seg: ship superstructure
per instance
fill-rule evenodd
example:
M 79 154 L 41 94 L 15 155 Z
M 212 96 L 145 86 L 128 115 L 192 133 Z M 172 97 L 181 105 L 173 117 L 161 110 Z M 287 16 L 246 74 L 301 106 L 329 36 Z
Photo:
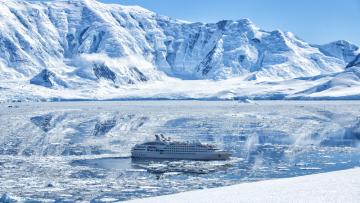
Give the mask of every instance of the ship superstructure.
M 208 144 L 203 144 L 199 142 L 185 142 L 173 141 L 172 142 L 170 138 L 166 138 L 162 135 L 155 135 L 156 139 L 153 141 L 135 145 L 132 149 L 131 152 L 133 158 L 143 158 L 166 159 L 180 159 L 203 160 L 225 160 L 229 158 L 230 154 L 218 148 L 214 145 Z

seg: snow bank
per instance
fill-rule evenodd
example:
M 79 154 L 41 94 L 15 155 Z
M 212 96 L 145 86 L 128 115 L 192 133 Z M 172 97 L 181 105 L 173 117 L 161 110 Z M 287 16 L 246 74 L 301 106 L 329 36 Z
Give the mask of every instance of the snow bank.
M 188 192 L 171 195 L 128 201 L 134 203 L 138 203 L 149 202 L 153 203 L 162 202 L 195 202 L 199 203 L 220 202 L 284 202 L 345 202 L 359 202 L 360 198 L 360 168 L 347 170 L 306 176 L 291 178 L 271 180 L 251 183 L 247 183 L 226 187 L 202 190 Z

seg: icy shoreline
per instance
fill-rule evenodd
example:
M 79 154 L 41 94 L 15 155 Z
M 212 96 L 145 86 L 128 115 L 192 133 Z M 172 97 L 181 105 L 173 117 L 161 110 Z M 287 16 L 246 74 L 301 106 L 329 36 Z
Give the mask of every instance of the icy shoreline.
M 258 182 L 248 183 L 225 187 L 193 191 L 170 195 L 127 201 L 130 203 L 141 203 L 149 202 L 153 203 L 160 202 L 230 202 L 349 202 L 357 202 L 360 198 L 360 168 L 346 170 L 312 175 L 291 178 L 279 179 Z

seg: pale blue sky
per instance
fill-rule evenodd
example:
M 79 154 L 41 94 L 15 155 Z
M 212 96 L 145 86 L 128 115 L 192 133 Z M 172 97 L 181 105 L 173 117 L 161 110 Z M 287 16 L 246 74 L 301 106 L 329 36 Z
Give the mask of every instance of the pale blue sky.
M 321 44 L 340 39 L 344 39 L 354 43 L 360 46 L 360 0 L 97 0 L 107 3 L 117 3 L 125 5 L 139 5 L 155 12 L 175 18 L 196 22 L 198 21 L 205 22 L 216 22 L 220 20 L 227 19 L 238 20 L 236 19 L 248 18 L 261 28 L 267 30 L 280 29 L 286 31 L 291 31 L 301 38 L 311 43 L 316 43 Z

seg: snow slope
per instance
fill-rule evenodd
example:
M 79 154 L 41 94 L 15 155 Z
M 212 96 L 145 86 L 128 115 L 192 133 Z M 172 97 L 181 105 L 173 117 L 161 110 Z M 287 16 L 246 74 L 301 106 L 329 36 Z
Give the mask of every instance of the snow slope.
M 130 203 L 142 203 L 149 202 L 153 203 L 162 202 L 205 202 L 203 203 L 215 202 L 278 202 L 349 202 L 347 203 L 356 202 L 360 199 L 360 168 L 356 168 L 354 169 L 306 176 L 257 182 L 251 183 L 247 183 L 226 187 L 194 191 L 165 196 L 155 197 L 151 198 L 128 201 Z
M 300 92 L 293 95 L 293 97 L 299 97 L 311 99 L 311 97 L 318 98 L 324 98 L 324 99 L 333 97 L 344 98 L 354 97 L 355 98 L 360 98 L 360 68 L 353 67 L 343 72 L 337 73 L 332 75 L 329 80 L 326 80 L 323 82 L 310 88 Z
M 206 93 L 207 97 L 217 98 L 224 91 L 233 92 L 233 79 L 249 87 L 246 96 L 261 95 L 261 97 L 270 97 L 274 94 L 291 95 L 292 91 L 277 91 L 289 86 L 288 80 L 300 77 L 310 77 L 318 75 L 326 75 L 344 71 L 346 66 L 353 61 L 360 48 L 346 41 L 339 41 L 324 45 L 311 45 L 291 33 L 278 30 L 265 32 L 248 19 L 234 21 L 226 20 L 215 23 L 190 23 L 160 15 L 137 6 L 126 6 L 105 4 L 92 0 L 78 0 L 42 2 L 30 2 L 19 0 L 0 1 L 0 88 L 2 92 L 0 100 L 6 101 L 17 100 L 32 100 L 57 98 L 68 99 L 97 99 L 136 98 L 156 98 L 160 95 L 165 98 L 200 98 L 204 97 L 191 90 L 195 86 L 201 89 L 216 82 L 216 86 L 231 83 L 231 87 L 220 87 L 218 91 Z M 256 91 L 263 86 L 256 84 L 260 82 L 281 82 L 273 93 Z M 166 91 L 167 87 L 179 86 L 185 90 Z M 301 91 L 304 84 L 300 84 L 291 88 Z M 272 85 L 264 89 L 273 89 Z M 133 88 L 142 90 L 133 92 Z

